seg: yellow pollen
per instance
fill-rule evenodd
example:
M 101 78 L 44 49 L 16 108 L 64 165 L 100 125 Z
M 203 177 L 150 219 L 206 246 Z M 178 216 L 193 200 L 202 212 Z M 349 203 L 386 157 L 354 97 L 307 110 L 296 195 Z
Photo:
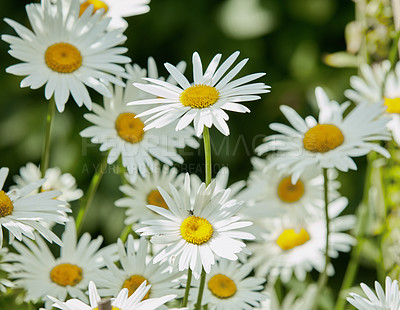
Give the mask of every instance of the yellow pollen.
M 113 306 L 112 305 L 111 310 L 121 310 L 121 309 Z M 92 310 L 98 310 L 98 307 L 97 307 Z
M 12 214 L 14 208 L 13 204 L 11 200 L 6 193 L 2 190 L 0 192 L 0 217 L 4 217 Z
M 147 281 L 147 285 L 149 285 L 149 283 L 147 279 L 140 275 L 132 275 L 131 277 L 124 281 L 122 288 L 127 288 L 129 292 L 129 296 L 133 294 L 141 284 L 145 281 Z M 151 289 L 147 292 L 147 293 L 143 299 L 145 299 L 149 298 L 150 293 Z
M 79 13 L 80 17 L 88 7 L 92 4 L 94 7 L 93 13 L 100 9 L 104 9 L 104 13 L 106 13 L 108 11 L 108 7 L 103 1 L 97 0 L 88 0 L 81 4 L 80 9 L 80 15 Z
M 384 105 L 388 106 L 386 112 L 391 113 L 400 113 L 400 98 L 390 98 L 384 97 Z
M 207 219 L 200 217 L 194 216 L 190 216 L 182 222 L 180 229 L 181 235 L 187 242 L 194 244 L 200 245 L 207 242 L 212 237 L 213 233 L 213 226 L 209 223 Z
M 291 203 L 296 202 L 304 195 L 304 187 L 303 182 L 299 180 L 295 183 L 297 184 L 292 184 L 291 179 L 291 177 L 286 177 L 281 180 L 281 181 L 278 186 L 278 195 L 281 200 L 287 203 Z
M 115 123 L 115 128 L 119 136 L 124 140 L 130 143 L 136 143 L 140 142 L 143 138 L 144 134 L 144 124 L 139 118 L 135 118 L 136 115 L 132 113 L 121 113 L 118 117 Z
M 188 106 L 192 108 L 198 108 L 196 109 L 204 108 L 208 107 L 214 104 L 219 98 L 219 91 L 215 88 L 211 86 L 205 85 L 193 85 L 182 92 L 180 96 L 180 100 L 183 106 Z
M 307 150 L 316 153 L 324 153 L 334 149 L 342 144 L 345 138 L 339 128 L 334 125 L 328 124 L 317 124 L 315 127 L 311 128 L 305 133 L 303 141 L 304 147 Z
M 71 73 L 77 70 L 82 64 L 82 57 L 80 51 L 74 46 L 68 43 L 57 43 L 48 47 L 45 53 L 45 62 L 48 67 L 54 71 L 61 73 Z
M 61 264 L 56 266 L 51 270 L 50 275 L 51 280 L 55 283 L 61 286 L 74 286 L 78 284 L 82 279 L 82 269 L 76 265 L 65 263 L 66 264 Z
M 148 204 L 156 206 L 161 207 L 168 210 L 169 209 L 168 206 L 158 190 L 154 190 L 150 192 L 147 197 L 147 202 Z
M 223 299 L 225 299 L 231 297 L 235 294 L 237 289 L 235 284 L 233 280 L 226 276 L 221 274 L 215 274 L 208 282 L 208 287 L 212 294 L 217 297 Z
M 276 241 L 277 244 L 284 250 L 288 250 L 301 245 L 310 240 L 310 237 L 306 230 L 302 228 L 298 234 L 294 229 L 287 229 L 283 231 Z

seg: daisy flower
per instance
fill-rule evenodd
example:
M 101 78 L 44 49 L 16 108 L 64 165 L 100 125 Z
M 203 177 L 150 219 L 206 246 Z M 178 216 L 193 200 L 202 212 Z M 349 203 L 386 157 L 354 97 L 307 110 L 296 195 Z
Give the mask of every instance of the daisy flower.
M 394 70 L 390 72 L 391 66 L 390 61 L 386 60 L 379 64 L 375 64 L 371 66 L 364 64 L 360 66 L 361 76 L 351 76 L 350 83 L 353 89 L 346 90 L 344 95 L 357 104 L 366 103 L 387 107 L 386 116 L 390 117 L 390 120 L 387 125 L 388 129 L 391 131 L 394 141 L 400 146 L 400 66 L 400 62 L 397 63 Z
M 39 300 L 44 301 L 46 309 L 50 307 L 51 302 L 47 295 L 53 296 L 61 300 L 65 300 L 68 295 L 87 301 L 87 297 L 84 293 L 90 280 L 96 281 L 101 277 L 100 268 L 104 267 L 105 263 L 104 257 L 108 257 L 113 256 L 116 250 L 114 246 L 109 246 L 99 250 L 103 239 L 101 235 L 93 241 L 88 233 L 83 234 L 77 243 L 75 221 L 71 217 L 65 228 L 62 238 L 64 245 L 60 250 L 60 255 L 56 258 L 51 252 L 44 240 L 38 236 L 36 238 L 36 244 L 28 239 L 24 238 L 25 246 L 21 243 L 16 243 L 13 245 L 18 253 L 10 253 L 5 255 L 4 261 L 9 263 L 4 266 L 5 270 L 9 272 L 9 277 L 15 280 L 14 283 L 16 287 L 25 289 L 26 293 L 25 301 L 35 301 Z
M 76 200 L 82 197 L 83 193 L 81 189 L 77 189 L 76 179 L 69 173 L 62 174 L 59 168 L 56 167 L 47 169 L 44 177 L 46 180 L 41 187 L 41 191 L 57 190 L 63 192 L 57 199 L 68 202 Z M 41 172 L 39 167 L 32 163 L 27 163 L 26 166 L 20 168 L 20 174 L 13 177 L 16 184 L 17 185 L 10 188 L 21 188 L 31 183 L 39 181 L 41 178 Z M 35 193 L 39 192 L 36 189 Z
M 281 110 L 294 128 L 278 123 L 271 124 L 270 128 L 280 133 L 266 138 L 265 143 L 256 148 L 256 152 L 260 155 L 270 151 L 280 151 L 274 163 L 279 170 L 287 167 L 292 174 L 292 182 L 295 183 L 303 172 L 309 166 L 318 166 L 324 168 L 335 168 L 342 171 L 357 170 L 357 166 L 351 157 L 364 156 L 371 151 L 375 151 L 386 157 L 390 157 L 388 151 L 372 141 L 377 140 L 386 140 L 391 139 L 385 127 L 388 120 L 381 115 L 384 111 L 384 106 L 363 104 L 358 105 L 344 117 L 344 111 L 350 106 L 348 102 L 341 105 L 329 99 L 322 88 L 317 87 L 315 91 L 317 101 L 320 112 L 318 122 L 310 115 L 304 120 L 291 108 L 287 106 L 281 106 Z
M 207 309 L 214 310 L 237 309 L 237 310 L 246 309 L 250 309 L 261 306 L 260 302 L 268 297 L 259 291 L 264 289 L 263 283 L 266 281 L 262 278 L 248 277 L 253 270 L 253 266 L 249 264 L 241 264 L 237 262 L 222 259 L 216 262 L 211 271 L 206 277 L 204 295 L 202 301 L 202 305 L 207 305 Z M 197 300 L 196 294 L 190 294 L 189 299 L 193 306 Z M 194 281 L 192 285 L 198 289 L 200 281 Z
M 172 184 L 178 188 L 182 182 L 182 177 L 178 177 L 178 171 L 176 168 L 165 165 L 161 166 L 159 162 L 155 162 L 153 171 L 145 176 L 139 176 L 133 184 L 126 184 L 119 187 L 121 191 L 126 197 L 120 199 L 115 202 L 115 206 L 127 208 L 125 223 L 127 225 L 131 225 L 144 220 L 153 219 L 161 219 L 160 215 L 150 210 L 145 206 L 152 205 L 168 209 L 168 206 L 158 190 L 158 186 L 162 188 L 170 194 L 169 189 L 169 184 Z
M 151 84 L 134 83 L 136 87 L 157 97 L 152 99 L 131 102 L 129 105 L 139 105 L 158 104 L 160 105 L 138 115 L 140 117 L 155 114 L 144 123 L 149 123 L 144 129 L 161 128 L 178 120 L 175 129 L 179 131 L 185 128 L 193 121 L 197 137 L 201 135 L 205 126 L 209 128 L 213 125 L 225 135 L 229 135 L 229 129 L 226 123 L 229 117 L 224 110 L 242 113 L 251 112 L 248 108 L 237 102 L 253 101 L 261 98 L 258 94 L 269 92 L 270 87 L 262 83 L 256 83 L 246 84 L 265 75 L 265 73 L 257 73 L 246 76 L 233 81 L 232 80 L 246 64 L 249 59 L 244 59 L 228 72 L 239 55 L 239 51 L 234 53 L 218 68 L 222 54 L 217 54 L 212 60 L 204 73 L 203 72 L 201 60 L 199 55 L 196 51 L 193 55 L 193 81 L 192 85 L 180 71 L 171 64 L 166 63 L 165 67 L 178 84 L 178 86 L 159 80 L 150 78 L 144 79 Z
M 19 36 L 3 35 L 2 39 L 10 44 L 10 54 L 23 62 L 9 67 L 5 70 L 9 73 L 27 77 L 22 80 L 21 87 L 39 88 L 46 84 L 45 89 L 45 98 L 49 99 L 54 95 L 56 105 L 59 112 L 63 112 L 70 93 L 79 107 L 83 104 L 90 110 L 92 102 L 86 86 L 92 88 L 104 96 L 112 96 L 107 86 L 110 82 L 123 86 L 125 85 L 115 76 L 125 76 L 124 68 L 116 64 L 130 62 L 130 58 L 120 55 L 128 49 L 116 46 L 123 43 L 126 39 L 121 29 L 108 32 L 104 31 L 111 19 L 104 19 L 99 21 L 103 12 L 99 11 L 92 15 L 92 9 L 88 9 L 80 17 L 80 4 L 78 0 L 73 0 L 68 11 L 62 9 L 63 1 L 57 1 L 56 6 L 51 5 L 50 0 L 42 0 L 40 5 L 36 4 L 27 4 L 26 9 L 33 31 L 10 19 L 4 19 L 16 31 Z
M 396 280 L 392 281 L 391 277 L 386 277 L 385 285 L 386 287 L 384 292 L 382 287 L 376 280 L 375 285 L 376 294 L 366 285 L 363 283 L 361 283 L 361 287 L 368 298 L 361 297 L 360 295 L 354 293 L 350 293 L 350 297 L 347 298 L 347 301 L 357 309 L 362 310 L 374 310 L 378 309 L 387 310 L 396 310 L 400 309 L 400 302 L 398 281 Z
M 65 202 L 55 199 L 62 193 L 59 191 L 49 191 L 36 194 L 30 195 L 33 191 L 37 191 L 44 183 L 46 179 L 42 179 L 35 182 L 31 183 L 19 189 L 13 189 L 7 192 L 2 189 L 8 174 L 9 168 L 0 168 L 0 201 L 0 225 L 9 230 L 10 238 L 10 244 L 16 238 L 21 241 L 23 235 L 35 240 L 34 230 L 38 231 L 42 236 L 50 242 L 55 242 L 62 246 L 61 240 L 50 230 L 46 226 L 53 222 L 63 224 L 69 221 L 64 212 L 72 212 Z M 3 240 L 3 233 L 0 226 L 0 247 L 2 246 Z
M 112 18 L 108 26 L 108 29 L 117 29 L 121 28 L 125 30 L 128 26 L 128 24 L 124 17 L 127 17 L 144 14 L 150 11 L 150 7 L 148 5 L 150 2 L 150 0 L 80 0 L 80 15 L 82 15 L 87 8 L 91 5 L 93 5 L 93 12 L 96 12 L 98 10 L 102 10 L 103 17 L 108 18 Z M 65 2 L 72 2 L 72 0 L 68 0 Z
M 321 273 L 324 269 L 325 263 L 326 235 L 326 224 L 325 220 L 322 216 L 319 220 L 314 219 L 306 223 L 299 224 L 295 221 L 282 223 L 278 218 L 269 220 L 266 224 L 270 232 L 269 234 L 265 234 L 262 242 L 249 244 L 249 249 L 253 254 L 250 259 L 250 262 L 257 266 L 256 274 L 260 276 L 270 275 L 274 278 L 278 276 L 286 283 L 291 279 L 293 273 L 299 281 L 304 281 L 307 273 L 314 268 Z M 338 217 L 347 204 L 347 200 L 343 197 L 330 203 L 329 208 L 330 223 L 329 256 L 333 258 L 337 257 L 339 251 L 348 253 L 355 242 L 354 238 L 343 232 L 353 228 L 355 224 L 355 216 L 349 215 Z M 328 269 L 329 274 L 333 274 L 333 268 L 331 264 Z
M 125 288 L 118 293 L 117 297 L 112 299 L 111 305 L 113 310 L 153 310 L 158 309 L 167 302 L 175 298 L 177 295 L 167 295 L 162 297 L 143 300 L 151 289 L 151 285 L 147 285 L 145 280 L 137 289 L 134 294 L 133 294 L 128 297 L 128 290 Z M 60 301 L 56 298 L 49 296 L 52 301 L 55 302 L 54 307 L 64 310 L 89 310 L 98 309 L 98 305 L 101 300 L 95 285 L 91 280 L 89 283 L 89 292 L 90 305 L 87 304 L 87 301 L 83 302 L 77 299 L 71 299 L 65 302 Z
M 228 200 L 229 190 L 221 191 L 214 195 L 216 184 L 214 179 L 207 188 L 203 182 L 198 191 L 193 191 L 188 173 L 186 174 L 183 187 L 178 191 L 174 186 L 170 184 L 171 195 L 161 188 L 157 188 L 170 209 L 167 210 L 156 206 L 147 207 L 166 219 L 142 221 L 145 226 L 136 231 L 143 236 L 152 236 L 151 242 L 157 244 L 164 244 L 168 246 L 154 257 L 154 264 L 168 258 L 171 265 L 177 266 L 180 271 L 190 268 L 193 272 L 194 277 L 198 279 L 203 268 L 206 273 L 210 273 L 211 267 L 215 262 L 215 256 L 232 260 L 237 260 L 237 255 L 247 245 L 241 240 L 253 240 L 254 236 L 239 229 L 253 224 L 250 222 L 240 221 L 240 217 L 236 216 L 242 205 L 235 200 Z
M 124 288 L 128 289 L 129 296 L 133 294 L 144 281 L 151 285 L 151 288 L 143 299 L 161 297 L 167 294 L 175 294 L 177 297 L 183 295 L 178 288 L 180 284 L 178 280 L 182 275 L 181 273 L 167 270 L 170 265 L 166 262 L 159 264 L 153 264 L 152 257 L 148 255 L 149 242 L 144 238 L 141 238 L 137 245 L 130 234 L 125 248 L 120 238 L 118 241 L 118 259 L 121 269 L 117 267 L 115 263 L 106 258 L 107 270 L 102 273 L 102 280 L 97 284 L 103 287 L 99 291 L 102 296 L 115 296 L 120 290 Z
M 300 220 L 306 220 L 312 217 L 320 217 L 324 209 L 324 181 L 321 168 L 317 167 L 307 167 L 301 175 L 297 182 L 293 184 L 291 180 L 291 174 L 283 169 L 277 169 L 273 164 L 273 158 L 261 159 L 255 157 L 251 159 L 254 168 L 249 177 L 247 187 L 244 194 L 247 199 L 252 201 L 247 204 L 252 206 L 241 211 L 246 214 L 251 218 L 256 218 L 270 216 L 284 215 Z M 336 175 L 335 171 L 330 171 L 329 191 L 328 195 L 332 200 L 339 196 L 337 190 L 340 186 L 339 182 L 335 181 Z
M 103 151 L 109 150 L 107 162 L 111 164 L 117 160 L 121 154 L 122 158 L 122 165 L 127 168 L 132 183 L 136 181 L 138 173 L 145 177 L 149 171 L 154 171 L 154 163 L 152 159 L 154 158 L 168 165 L 172 166 L 174 162 L 183 163 L 183 158 L 177 153 L 177 149 L 183 148 L 187 145 L 194 148 L 198 148 L 199 144 L 193 136 L 194 134 L 193 128 L 189 127 L 182 131 L 176 132 L 172 126 L 168 126 L 162 129 L 152 129 L 144 132 L 144 122 L 147 117 L 135 117 L 146 109 L 141 106 L 126 106 L 126 103 L 140 96 L 142 92 L 132 86 L 132 82 L 146 75 L 146 71 L 137 66 L 133 67 L 128 67 L 127 71 L 130 73 L 130 80 L 125 90 L 121 86 L 116 86 L 111 98 L 104 98 L 104 108 L 96 104 L 93 104 L 93 113 L 85 114 L 84 117 L 95 125 L 88 127 L 80 133 L 82 137 L 90 137 L 93 143 L 101 144 L 100 150 Z
M 7 289 L 7 287 L 12 287 L 14 286 L 12 282 L 9 280 L 5 278 L 0 278 L 0 292 L 5 293 L 6 293 Z M 1 272 L 3 272 L 2 265 L 1 261 L 2 261 L 5 254 L 8 253 L 8 248 L 0 248 L 0 268 Z M 3 273 L 2 276 L 4 275 Z

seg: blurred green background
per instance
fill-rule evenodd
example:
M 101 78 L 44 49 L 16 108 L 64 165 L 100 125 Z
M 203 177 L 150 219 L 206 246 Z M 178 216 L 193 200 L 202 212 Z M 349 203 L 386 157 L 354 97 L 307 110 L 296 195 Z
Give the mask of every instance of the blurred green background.
M 250 157 L 254 155 L 254 148 L 262 142 L 262 138 L 271 133 L 267 125 L 273 121 L 284 122 L 278 107 L 282 104 L 291 105 L 303 116 L 315 113 L 314 87 L 323 86 L 331 97 L 340 102 L 344 101 L 343 91 L 348 87 L 349 77 L 357 72 L 353 69 L 341 69 L 329 67 L 322 62 L 323 55 L 345 49 L 344 30 L 346 24 L 354 19 L 354 2 L 348 0 L 152 0 L 148 14 L 128 18 L 129 26 L 126 32 L 128 39 L 125 45 L 129 48 L 128 56 L 142 67 L 147 66 L 147 56 L 153 56 L 159 65 L 161 75 L 167 74 L 161 64 L 165 62 L 175 63 L 184 59 L 189 65 L 186 74 L 191 75 L 191 56 L 194 51 L 199 52 L 205 65 L 217 53 L 222 53 L 225 58 L 238 49 L 241 53 L 240 59 L 251 58 L 240 74 L 244 75 L 256 72 L 267 72 L 262 81 L 271 86 L 271 93 L 262 96 L 262 100 L 245 104 L 251 109 L 251 114 L 230 113 L 231 136 L 225 137 L 215 130 L 211 130 L 214 149 L 213 159 L 215 171 L 223 165 L 229 167 L 231 172 L 231 182 L 246 178 L 251 168 Z M 17 174 L 20 167 L 31 161 L 38 164 L 40 160 L 47 103 L 44 97 L 44 89 L 34 90 L 18 87 L 22 78 L 5 73 L 5 67 L 19 62 L 7 54 L 8 44 L 0 41 L 0 80 L 1 84 L 0 109 L 0 166 L 10 167 L 10 176 Z M 90 125 L 82 116 L 87 111 L 85 107 L 79 108 L 71 99 L 63 114 L 56 112 L 52 138 L 50 166 L 59 166 L 64 171 L 74 175 L 80 189 L 87 190 L 92 174 L 102 158 L 97 146 L 80 138 L 79 132 Z M 120 182 L 119 175 L 113 173 L 119 167 L 109 167 L 86 220 L 84 229 L 95 235 L 103 234 L 107 243 L 114 242 L 123 228 L 123 209 L 117 208 L 112 203 L 122 196 L 118 189 Z M 343 194 L 349 198 L 351 211 L 358 203 L 362 193 L 364 159 L 359 159 L 360 172 L 351 172 L 341 177 Z M 16 0 L 12 1 L 0 1 L 0 14 L 24 24 L 29 25 L 23 6 L 31 1 Z M 202 167 L 203 149 L 195 150 L 187 149 L 183 151 L 186 163 L 191 165 L 181 169 Z M 332 283 L 342 277 L 348 256 L 344 254 L 335 262 L 337 274 Z M 1 21 L 0 30 L 1 34 L 14 34 L 13 29 Z M 101 103 L 103 98 L 91 91 L 93 102 Z M 12 178 L 8 178 L 6 186 L 12 185 Z M 75 210 L 79 203 L 72 203 Z

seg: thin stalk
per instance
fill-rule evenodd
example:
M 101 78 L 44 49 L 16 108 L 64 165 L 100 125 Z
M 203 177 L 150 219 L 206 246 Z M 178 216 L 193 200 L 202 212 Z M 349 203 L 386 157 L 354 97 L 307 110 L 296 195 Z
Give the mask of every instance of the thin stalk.
M 185 291 L 184 297 L 182 303 L 182 307 L 186 307 L 188 302 L 189 293 L 191 284 L 192 275 L 192 271 L 189 267 L 188 271 L 187 280 Z
M 119 238 L 120 238 L 123 243 L 125 243 L 132 229 L 132 226 L 131 225 L 127 225 L 121 233 Z
M 76 223 L 77 233 L 79 234 L 82 228 L 82 225 L 86 217 L 87 213 L 96 193 L 101 180 L 105 170 L 107 166 L 107 157 L 109 156 L 104 156 L 100 164 L 92 178 L 91 182 L 87 191 L 86 195 L 82 198 L 79 211 L 76 219 Z
M 211 182 L 212 172 L 211 150 L 210 136 L 208 127 L 204 126 L 203 135 L 204 146 L 205 158 L 205 183 L 207 187 Z M 195 310 L 200 310 L 201 308 L 202 299 L 205 285 L 206 275 L 204 268 L 202 270 L 200 284 L 198 292 L 197 302 L 196 305 Z
M 204 269 L 204 267 L 202 270 L 200 282 L 199 291 L 197 300 L 195 310 L 200 310 L 201 308 L 201 304 L 204 290 L 206 277 L 206 273 Z
M 48 101 L 48 109 L 46 117 L 46 123 L 45 130 L 44 143 L 43 145 L 41 158 L 40 169 L 42 177 L 44 177 L 45 173 L 48 168 L 49 164 L 50 152 L 51 132 L 53 120 L 54 119 L 55 107 L 55 103 L 53 99 Z
M 205 164 L 206 174 L 205 183 L 207 187 L 211 182 L 212 172 L 211 150 L 211 147 L 209 129 L 205 126 L 204 125 L 203 138 L 204 142 L 205 160 Z
M 324 194 L 325 208 L 326 230 L 326 237 L 325 260 L 325 266 L 323 272 L 320 274 L 317 285 L 317 291 L 316 296 L 320 295 L 324 287 L 326 286 L 328 278 L 327 272 L 329 264 L 330 264 L 329 249 L 330 220 L 329 218 L 328 207 L 329 203 L 328 196 L 328 170 L 325 168 L 323 168 L 324 186 Z M 318 307 L 318 298 L 316 298 L 314 304 L 313 309 L 317 309 Z

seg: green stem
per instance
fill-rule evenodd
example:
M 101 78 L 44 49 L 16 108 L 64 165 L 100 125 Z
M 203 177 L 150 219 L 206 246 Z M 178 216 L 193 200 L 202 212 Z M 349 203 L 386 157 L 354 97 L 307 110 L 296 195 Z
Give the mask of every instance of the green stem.
M 388 58 L 391 63 L 392 70 L 395 66 L 396 62 L 398 58 L 398 47 L 400 36 L 400 31 L 398 31 L 393 39 L 393 44 L 389 52 L 389 58 Z
M 204 142 L 205 160 L 206 175 L 205 182 L 206 186 L 207 186 L 211 183 L 212 171 L 211 151 L 211 147 L 209 129 L 205 126 L 204 125 L 203 138 Z
M 48 109 L 46 119 L 44 142 L 42 150 L 40 169 L 42 177 L 44 177 L 49 165 L 50 151 L 51 132 L 52 126 L 55 110 L 55 103 L 53 99 L 48 102 Z
M 188 272 L 186 285 L 184 297 L 182 302 L 182 306 L 180 307 L 186 307 L 188 302 L 189 293 L 191 285 L 192 273 L 192 271 L 189 267 Z
M 315 296 L 320 296 L 321 293 L 324 287 L 326 286 L 328 278 L 327 272 L 329 264 L 330 264 L 329 249 L 329 242 L 330 226 L 330 222 L 328 210 L 329 201 L 328 194 L 328 170 L 325 168 L 323 168 L 324 186 L 324 194 L 325 208 L 326 230 L 326 237 L 325 260 L 325 264 L 323 272 L 320 274 L 317 285 L 317 291 Z M 313 309 L 317 309 L 318 307 L 318 302 L 319 298 L 315 298 Z
M 204 269 L 204 267 L 202 270 L 200 282 L 199 291 L 197 300 L 195 310 L 200 310 L 201 308 L 201 304 L 204 290 L 206 277 L 206 273 Z
M 107 166 L 107 155 L 103 157 L 103 158 L 100 164 L 92 178 L 92 179 L 86 194 L 81 201 L 80 208 L 76 219 L 76 223 L 77 233 L 79 234 L 82 228 L 82 225 L 88 212 L 90 206 L 93 200 L 105 170 Z
M 132 226 L 131 225 L 127 225 L 121 233 L 119 238 L 121 239 L 123 243 L 125 243 L 132 229 Z

